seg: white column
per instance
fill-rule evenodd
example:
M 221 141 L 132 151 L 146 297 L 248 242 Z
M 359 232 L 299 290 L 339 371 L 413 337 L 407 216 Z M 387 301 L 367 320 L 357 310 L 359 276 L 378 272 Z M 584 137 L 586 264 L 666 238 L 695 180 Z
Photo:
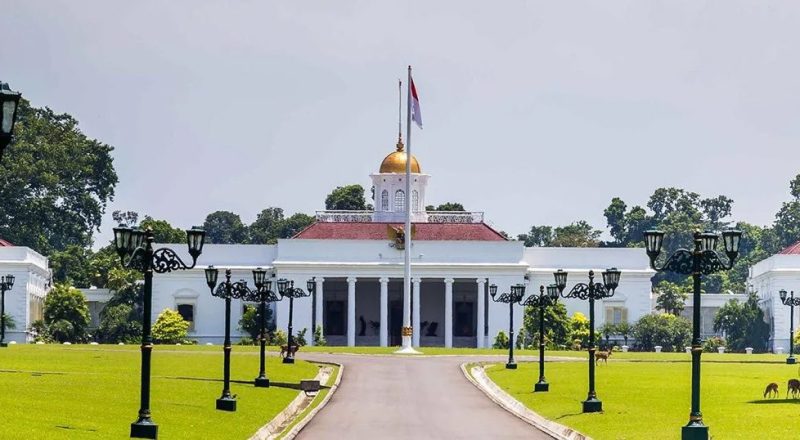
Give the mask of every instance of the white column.
M 452 348 L 453 330 L 453 321 L 452 316 L 453 312 L 452 308 L 453 300 L 452 293 L 453 295 L 453 284 L 454 280 L 451 278 L 447 278 L 444 280 L 445 284 L 445 304 L 444 311 L 445 341 L 445 348 Z
M 412 280 L 413 284 L 413 295 L 412 318 L 412 326 L 413 330 L 412 347 L 420 347 L 420 298 L 421 278 L 415 278 Z
M 381 277 L 379 280 L 380 284 L 380 331 L 379 335 L 380 341 L 380 346 L 384 347 L 388 346 L 388 286 L 389 278 L 385 277 Z
M 324 295 L 323 287 L 324 277 L 315 277 L 315 320 L 316 325 L 323 329 L 324 329 L 323 317 L 323 313 Z M 313 346 L 313 335 L 317 328 L 313 328 L 311 331 L 311 336 L 308 340 L 309 344 Z
M 347 345 L 351 347 L 355 346 L 355 319 L 356 283 L 357 277 L 347 277 L 348 287 L 348 299 L 347 322 Z
M 485 326 L 485 290 L 486 278 L 477 278 L 477 315 L 476 348 L 483 348 L 485 344 L 484 330 Z

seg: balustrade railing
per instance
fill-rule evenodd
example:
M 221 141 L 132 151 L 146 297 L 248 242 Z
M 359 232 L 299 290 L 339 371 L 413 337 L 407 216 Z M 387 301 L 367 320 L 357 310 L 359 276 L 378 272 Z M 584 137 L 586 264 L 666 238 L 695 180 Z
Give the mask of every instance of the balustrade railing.
M 426 211 L 427 223 L 459 223 L 463 224 L 484 223 L 484 212 L 455 211 Z M 326 210 L 326 211 L 316 211 L 316 221 L 321 222 L 344 223 L 351 222 L 373 222 L 374 211 L 358 210 Z

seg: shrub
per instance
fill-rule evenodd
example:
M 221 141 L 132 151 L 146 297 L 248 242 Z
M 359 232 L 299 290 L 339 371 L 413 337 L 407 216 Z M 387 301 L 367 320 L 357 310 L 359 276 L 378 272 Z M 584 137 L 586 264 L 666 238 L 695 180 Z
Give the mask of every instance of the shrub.
M 268 344 L 276 346 L 287 345 L 287 333 L 282 330 L 278 329 L 268 335 Z
M 141 341 L 142 329 L 142 323 L 137 319 L 138 315 L 133 306 L 126 304 L 120 304 L 118 305 L 106 306 L 103 310 L 100 325 L 96 332 L 99 342 L 110 343 L 117 343 L 122 342 L 130 344 L 134 344 Z
M 719 309 L 714 319 L 714 331 L 725 331 L 729 348 L 733 351 L 743 351 L 747 347 L 753 347 L 755 351 L 760 352 L 766 349 L 770 331 L 769 325 L 764 320 L 764 313 L 758 304 L 758 297 L 753 292 L 745 303 L 740 303 L 732 299 Z
M 239 331 L 245 332 L 254 340 L 259 340 L 260 336 L 260 318 L 259 308 L 251 305 L 246 305 L 245 310 L 239 322 Z M 274 322 L 271 309 L 267 306 L 266 311 L 266 326 L 267 332 L 274 328 Z
M 307 333 L 307 328 L 304 328 L 300 331 L 298 331 L 294 338 L 294 344 L 299 346 L 303 346 L 307 345 L 306 335 Z
M 12 329 L 10 330 L 16 329 L 16 322 L 12 315 L 6 314 L 4 314 L 5 322 L 5 329 L 7 330 Z
M 638 348 L 645 351 L 652 351 L 655 346 L 662 346 L 665 351 L 670 351 L 676 348 L 680 350 L 689 343 L 691 335 L 691 324 L 686 319 L 665 313 L 654 313 L 641 317 L 633 326 L 633 335 L 636 339 Z
M 509 340 L 507 334 L 502 330 L 498 332 L 498 333 L 494 341 L 493 348 L 498 349 L 509 349 Z
M 327 343 L 326 339 L 324 338 L 323 331 L 322 327 L 319 325 L 317 325 L 313 333 L 313 337 L 314 345 L 317 346 L 325 346 Z
M 84 295 L 78 290 L 67 284 L 57 284 L 46 297 L 44 304 L 44 330 L 49 333 L 49 337 L 58 342 L 79 342 L 86 339 L 86 329 L 89 324 L 89 314 Z
M 152 329 L 152 334 L 153 338 L 157 343 L 170 344 L 183 343 L 187 336 L 188 330 L 190 324 L 176 311 L 169 309 L 164 309 L 158 317 Z
M 248 346 L 255 345 L 255 341 L 249 337 L 245 336 L 241 337 L 237 344 L 237 345 L 244 346 Z
M 585 315 L 579 312 L 575 312 L 569 321 L 570 333 L 570 340 L 572 340 L 575 345 L 575 340 L 579 340 L 579 345 L 583 347 L 588 346 L 589 332 L 589 320 Z
M 708 352 L 718 352 L 717 347 L 726 347 L 726 342 L 724 338 L 719 337 L 715 336 L 708 339 L 703 343 L 703 351 Z

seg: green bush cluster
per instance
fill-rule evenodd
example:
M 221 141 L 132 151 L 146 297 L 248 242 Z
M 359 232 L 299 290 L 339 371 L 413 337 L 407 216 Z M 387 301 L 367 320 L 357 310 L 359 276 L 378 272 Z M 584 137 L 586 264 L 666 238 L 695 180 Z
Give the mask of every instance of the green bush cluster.
M 682 351 L 684 346 L 688 345 L 691 337 L 691 325 L 688 320 L 668 313 L 654 313 L 643 316 L 633 326 L 632 333 L 636 340 L 636 348 L 645 351 L 653 351 L 656 346 L 661 346 L 663 351 Z
M 175 310 L 168 309 L 164 309 L 158 317 L 152 328 L 152 334 L 153 338 L 156 343 L 167 344 L 185 343 L 187 338 L 188 329 L 190 324 Z

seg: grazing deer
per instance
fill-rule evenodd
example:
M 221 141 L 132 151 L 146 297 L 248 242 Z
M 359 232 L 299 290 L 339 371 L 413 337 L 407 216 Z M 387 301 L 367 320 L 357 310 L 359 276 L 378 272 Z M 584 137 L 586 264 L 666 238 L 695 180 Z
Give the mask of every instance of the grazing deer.
M 776 383 L 772 383 L 768 384 L 764 392 L 763 398 L 771 397 L 774 393 L 775 397 L 775 398 L 779 397 L 778 384 Z
M 611 356 L 612 352 L 610 351 L 599 351 L 595 353 L 595 358 L 596 366 L 599 361 L 599 360 L 603 360 L 607 365 L 608 358 Z
M 788 399 L 790 392 L 792 396 L 792 398 L 796 398 L 800 392 L 800 380 L 796 379 L 790 379 L 787 384 L 787 393 L 786 398 Z
M 288 345 L 281 345 L 281 348 L 280 357 L 285 358 L 286 355 L 290 355 L 293 356 L 296 354 L 300 347 L 297 345 L 292 345 L 291 347 L 291 351 Z

